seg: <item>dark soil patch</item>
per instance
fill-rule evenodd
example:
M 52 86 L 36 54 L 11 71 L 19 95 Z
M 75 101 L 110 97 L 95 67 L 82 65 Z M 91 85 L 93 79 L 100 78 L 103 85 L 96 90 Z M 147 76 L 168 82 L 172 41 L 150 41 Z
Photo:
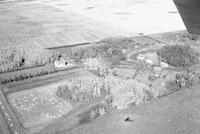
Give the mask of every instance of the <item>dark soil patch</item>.
M 96 7 L 94 7 L 87 7 L 84 9 L 92 9 Z
M 177 14 L 179 12 L 174 11 L 170 11 L 167 13 L 173 14 Z

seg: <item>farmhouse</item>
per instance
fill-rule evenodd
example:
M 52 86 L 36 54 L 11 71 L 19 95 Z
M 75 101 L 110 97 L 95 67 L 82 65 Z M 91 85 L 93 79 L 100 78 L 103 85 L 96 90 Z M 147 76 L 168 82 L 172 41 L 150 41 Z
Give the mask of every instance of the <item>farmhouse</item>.
M 56 68 L 60 68 L 67 67 L 73 65 L 73 63 L 74 63 L 72 59 L 68 58 L 66 59 L 62 58 L 60 59 L 55 61 L 55 63 L 54 63 Z

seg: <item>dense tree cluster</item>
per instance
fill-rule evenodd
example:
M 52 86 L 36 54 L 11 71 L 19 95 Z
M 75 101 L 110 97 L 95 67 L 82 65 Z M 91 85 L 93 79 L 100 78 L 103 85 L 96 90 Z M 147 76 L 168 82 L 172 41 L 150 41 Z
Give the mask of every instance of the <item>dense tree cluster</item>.
M 42 49 L 34 49 L 23 47 L 25 48 L 19 48 L 14 47 L 10 48 L 5 48 L 0 50 L 0 72 L 4 72 L 11 71 L 26 67 L 30 67 L 35 66 L 42 65 L 50 63 L 52 63 L 60 57 L 60 54 L 56 52 Z
M 198 61 L 199 53 L 198 53 L 191 48 L 190 46 L 184 45 L 174 45 L 170 46 L 165 46 L 162 48 L 158 50 L 157 54 L 160 56 L 161 60 L 162 61 L 167 63 L 172 66 L 177 67 L 185 67 L 193 65 L 197 63 Z
M 65 100 L 69 101 L 73 103 L 85 103 L 89 102 L 94 99 L 100 97 L 105 96 L 110 94 L 110 89 L 104 83 L 97 81 L 92 80 L 94 79 L 87 79 L 89 78 L 81 80 L 82 79 L 76 80 L 70 80 L 70 83 L 69 83 L 65 85 L 59 86 L 56 93 L 58 97 L 59 97 Z
M 75 48 L 71 49 L 70 56 L 71 57 L 77 62 L 81 63 L 84 59 L 91 58 L 101 58 L 105 60 L 105 61 L 110 63 L 110 65 L 115 65 L 119 64 L 120 59 L 121 60 L 125 60 L 126 59 L 126 55 L 124 54 L 122 50 L 126 48 L 123 44 L 120 45 L 119 41 L 118 43 L 114 42 L 116 43 L 106 42 L 108 43 L 103 42 L 98 44 L 97 44 L 93 46 L 89 46 L 80 48 Z
M 193 41 L 198 41 L 200 38 L 200 36 L 196 34 L 186 33 L 182 35 L 182 37 Z
M 80 114 L 79 115 L 79 119 L 80 117 L 79 123 L 82 124 L 95 119 L 104 115 L 112 111 L 113 109 L 110 102 L 109 101 L 106 103 L 101 103 L 97 105 L 92 107 L 92 108 L 87 111 Z

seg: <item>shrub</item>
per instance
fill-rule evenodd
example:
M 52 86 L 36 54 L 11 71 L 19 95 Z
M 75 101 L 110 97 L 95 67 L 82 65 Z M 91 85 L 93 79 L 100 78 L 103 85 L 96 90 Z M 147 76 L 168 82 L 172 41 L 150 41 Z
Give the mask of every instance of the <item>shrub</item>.
M 118 78 L 113 76 L 109 76 L 102 80 L 98 80 L 91 77 L 86 76 L 84 77 L 74 78 L 69 80 L 67 83 L 57 88 L 57 96 L 65 100 L 76 104 L 77 103 L 86 103 L 94 99 L 101 97 L 109 98 L 109 100 L 113 107 L 117 108 L 118 109 L 123 109 L 128 107 L 129 105 L 142 103 L 151 99 L 156 98 L 160 95 L 160 92 L 154 89 L 150 89 L 147 85 L 141 83 L 134 80 L 127 80 Z
M 198 53 L 191 48 L 190 46 L 182 45 L 174 45 L 172 46 L 165 46 L 157 51 L 157 54 L 160 56 L 161 60 L 162 61 L 167 63 L 172 66 L 177 67 L 184 67 L 193 65 L 197 63 L 198 61 L 199 53 Z
M 177 83 L 179 87 L 189 87 L 194 86 L 200 82 L 200 80 L 197 76 L 190 73 L 185 73 L 181 74 L 177 74 L 176 77 L 176 85 Z
M 83 63 L 82 63 L 85 69 L 88 70 L 97 75 L 103 77 L 107 76 L 109 73 L 109 64 L 102 59 L 98 58 L 90 58 L 83 60 Z
M 130 79 L 129 80 L 115 77 L 111 76 L 110 76 L 106 78 L 106 80 L 109 85 L 112 98 L 112 105 L 118 109 L 122 109 L 127 108 L 131 105 L 136 105 L 147 101 L 158 97 L 159 95 L 160 97 L 160 92 L 154 89 L 150 88 L 146 85 L 137 81 Z
M 196 65 L 192 67 L 187 70 L 186 72 L 182 73 L 176 74 L 176 78 L 175 80 L 176 84 L 180 87 L 189 87 L 194 86 L 200 83 L 200 65 Z
M 109 88 L 107 88 L 104 84 L 104 82 L 97 78 L 89 77 L 81 77 L 79 78 L 73 78 L 68 81 L 67 84 L 63 85 L 58 87 L 57 92 L 56 91 L 57 96 L 67 101 L 69 101 L 73 103 L 86 103 L 94 99 L 99 97 L 108 95 L 109 93 Z
M 182 35 L 182 37 L 193 41 L 196 41 L 200 39 L 200 36 L 196 34 L 186 33 Z

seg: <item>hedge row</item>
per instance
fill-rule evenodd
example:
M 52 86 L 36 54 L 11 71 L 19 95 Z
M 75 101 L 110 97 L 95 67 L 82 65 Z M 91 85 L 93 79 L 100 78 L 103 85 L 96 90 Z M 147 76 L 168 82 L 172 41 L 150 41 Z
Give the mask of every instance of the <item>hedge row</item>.
M 39 71 L 35 73 L 35 72 L 30 73 L 32 72 L 26 73 L 16 74 L 15 76 L 7 77 L 8 78 L 2 77 L 0 78 L 0 82 L 1 84 L 5 84 L 10 82 L 19 81 L 31 78 L 40 76 L 53 73 L 57 71 L 55 69 L 43 70 L 43 69 Z
M 164 46 L 163 48 L 159 49 L 157 53 L 160 57 L 162 61 L 167 63 L 172 66 L 177 67 L 184 67 L 191 66 L 195 64 L 200 61 L 199 60 L 198 57 L 199 57 L 199 53 L 194 50 L 189 46 L 185 45 L 174 45 L 170 46 Z

